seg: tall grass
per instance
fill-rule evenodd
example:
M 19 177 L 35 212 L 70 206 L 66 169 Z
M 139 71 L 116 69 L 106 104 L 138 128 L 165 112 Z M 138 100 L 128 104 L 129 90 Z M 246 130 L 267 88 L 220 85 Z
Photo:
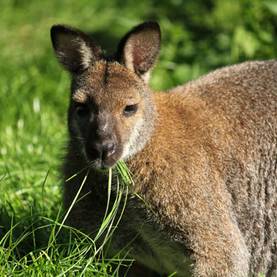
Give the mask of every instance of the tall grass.
M 80 192 L 86 180 L 89 170 L 84 178 L 76 195 L 69 209 L 64 215 L 60 207 L 56 218 L 52 219 L 38 212 L 37 207 L 32 206 L 30 215 L 18 220 L 12 217 L 8 231 L 1 237 L 0 244 L 0 276 L 75 276 L 76 273 L 79 276 L 122 276 L 123 272 L 127 272 L 128 268 L 131 264 L 132 260 L 126 257 L 127 249 L 112 257 L 107 258 L 105 253 L 108 249 L 110 240 L 114 231 L 117 227 L 124 211 L 128 195 L 129 186 L 131 182 L 130 176 L 123 162 L 119 162 L 115 169 L 117 178 L 116 195 L 115 201 L 111 202 L 111 194 L 113 173 L 111 168 L 109 172 L 108 195 L 105 215 L 97 234 L 92 238 L 81 232 L 64 224 L 71 209 L 78 200 Z M 9 211 L 2 209 L 2 216 Z M 33 210 L 37 212 L 33 215 Z

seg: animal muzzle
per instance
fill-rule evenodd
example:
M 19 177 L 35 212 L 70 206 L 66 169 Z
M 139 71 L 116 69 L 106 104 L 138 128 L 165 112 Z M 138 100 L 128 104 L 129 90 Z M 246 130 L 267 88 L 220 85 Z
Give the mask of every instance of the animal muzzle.
M 116 149 L 116 145 L 114 141 L 110 140 L 108 140 L 101 143 L 96 143 L 95 145 L 95 149 L 98 154 L 98 157 L 102 159 L 105 159 L 109 157 L 114 154 Z
M 98 161 L 100 167 L 110 167 L 115 163 L 117 159 L 115 157 L 116 152 L 117 148 L 117 144 L 114 140 L 110 139 L 109 140 L 105 140 L 100 142 L 95 142 L 91 144 L 87 147 L 87 155 L 90 160 L 94 161 Z

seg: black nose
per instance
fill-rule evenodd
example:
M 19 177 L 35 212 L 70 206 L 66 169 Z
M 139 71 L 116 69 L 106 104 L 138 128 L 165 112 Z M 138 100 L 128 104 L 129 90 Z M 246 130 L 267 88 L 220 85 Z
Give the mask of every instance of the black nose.
M 115 151 L 115 144 L 114 142 L 109 140 L 110 141 L 105 141 L 101 143 L 96 144 L 96 149 L 102 158 L 106 158 L 112 155 Z

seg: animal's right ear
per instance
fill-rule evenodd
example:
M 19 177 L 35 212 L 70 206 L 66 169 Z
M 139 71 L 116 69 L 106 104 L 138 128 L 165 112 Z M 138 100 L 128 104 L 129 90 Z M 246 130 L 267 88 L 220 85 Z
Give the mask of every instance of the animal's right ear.
M 64 66 L 66 70 L 70 71 L 72 73 L 79 73 L 85 70 L 92 64 L 101 58 L 101 48 L 96 45 L 89 36 L 82 32 L 76 29 L 62 25 L 54 25 L 51 29 L 51 36 L 52 44 L 59 62 Z
M 117 56 L 118 60 L 124 64 L 128 68 L 133 71 L 139 76 L 146 82 L 148 81 L 150 69 L 153 67 L 159 53 L 161 37 L 161 33 L 160 28 L 157 22 L 149 21 L 150 22 L 145 22 L 133 28 L 130 32 L 126 34 L 120 42 L 118 47 Z

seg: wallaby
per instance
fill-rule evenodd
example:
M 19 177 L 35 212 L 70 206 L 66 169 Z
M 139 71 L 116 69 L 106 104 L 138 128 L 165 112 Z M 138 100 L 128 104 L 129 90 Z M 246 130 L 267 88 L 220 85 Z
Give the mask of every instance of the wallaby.
M 64 179 L 80 171 L 78 176 L 64 183 L 64 201 L 66 209 L 70 206 L 84 178 L 83 168 L 90 166 L 90 172 L 83 186 L 80 198 L 69 213 L 68 223 L 90 234 L 95 234 L 105 212 L 107 193 L 107 171 L 98 168 L 111 168 L 120 160 L 125 160 L 133 176 L 134 183 L 129 194 L 136 193 L 142 198 L 130 197 L 123 217 L 114 238 L 114 247 L 121 247 L 132 240 L 130 254 L 143 265 L 161 274 L 176 272 L 178 276 L 222 276 L 226 277 L 257 276 L 261 273 L 267 276 L 277 276 L 277 61 L 254 61 L 226 67 L 166 92 L 153 93 L 148 85 L 149 74 L 158 56 L 161 38 L 159 25 L 154 22 L 146 22 L 135 27 L 123 37 L 115 54 L 107 58 L 99 46 L 86 34 L 73 28 L 57 24 L 51 28 L 52 43 L 58 60 L 72 76 L 70 103 L 68 114 L 69 138 L 66 158 L 64 164 Z

